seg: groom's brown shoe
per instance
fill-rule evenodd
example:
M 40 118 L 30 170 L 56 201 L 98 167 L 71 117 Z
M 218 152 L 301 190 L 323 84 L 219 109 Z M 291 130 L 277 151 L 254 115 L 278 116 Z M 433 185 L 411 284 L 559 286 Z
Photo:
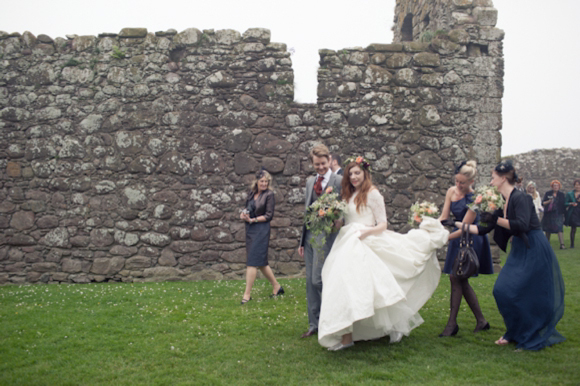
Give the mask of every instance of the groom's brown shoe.
M 309 329 L 308 331 L 301 335 L 301 338 L 304 338 L 317 334 L 318 330 L 316 329 Z

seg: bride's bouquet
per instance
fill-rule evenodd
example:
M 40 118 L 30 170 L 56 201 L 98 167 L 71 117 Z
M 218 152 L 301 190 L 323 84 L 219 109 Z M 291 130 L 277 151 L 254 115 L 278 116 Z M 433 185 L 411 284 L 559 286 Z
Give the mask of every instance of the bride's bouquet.
M 505 202 L 504 198 L 499 192 L 496 187 L 486 186 L 482 186 L 475 189 L 475 198 L 473 202 L 468 205 L 468 208 L 474 211 L 479 212 L 492 212 L 499 209 L 503 209 Z M 486 224 L 480 223 L 481 226 L 486 226 Z
M 333 187 L 327 187 L 325 191 L 314 203 L 309 206 L 305 216 L 305 224 L 307 229 L 311 232 L 312 236 L 311 243 L 317 250 L 321 252 L 326 242 L 326 235 L 338 231 L 334 227 L 335 220 L 342 219 L 347 208 L 347 203 L 339 198 L 338 194 L 333 192 Z
M 417 226 L 421 223 L 424 217 L 428 217 L 437 218 L 439 215 L 439 209 L 434 203 L 426 201 L 420 202 L 422 203 L 417 202 L 411 206 L 410 210 L 409 219 L 409 224 Z

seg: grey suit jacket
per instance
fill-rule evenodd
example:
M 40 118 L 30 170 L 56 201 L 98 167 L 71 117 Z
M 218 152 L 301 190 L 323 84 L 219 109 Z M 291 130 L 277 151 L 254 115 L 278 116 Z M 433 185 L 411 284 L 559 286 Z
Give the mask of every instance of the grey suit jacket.
M 316 176 L 312 176 L 308 178 L 306 183 L 305 206 L 305 211 L 307 211 L 311 201 L 313 193 L 314 183 L 315 185 Z M 330 177 L 328 182 L 325 188 L 332 186 L 334 192 L 337 192 L 340 197 L 341 191 L 342 176 L 333 173 Z M 304 246 L 306 235 L 307 230 L 305 224 L 302 229 L 301 237 L 299 246 Z

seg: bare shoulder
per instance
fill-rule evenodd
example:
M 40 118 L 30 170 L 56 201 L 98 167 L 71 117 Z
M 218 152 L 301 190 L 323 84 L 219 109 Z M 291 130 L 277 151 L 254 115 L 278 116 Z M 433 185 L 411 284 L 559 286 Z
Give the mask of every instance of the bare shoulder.
M 456 188 L 457 187 L 453 186 L 449 188 L 446 194 L 446 199 L 447 199 L 451 200 L 452 196 L 456 193 Z

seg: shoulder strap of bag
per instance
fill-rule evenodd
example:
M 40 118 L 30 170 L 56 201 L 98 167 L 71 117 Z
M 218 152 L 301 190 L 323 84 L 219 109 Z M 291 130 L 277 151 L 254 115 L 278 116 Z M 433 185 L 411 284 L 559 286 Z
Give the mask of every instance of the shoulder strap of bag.
M 472 236 L 469 231 L 469 228 L 470 224 L 464 223 L 462 226 L 462 235 L 464 232 L 466 236 L 465 245 L 468 245 L 472 246 L 473 245 L 473 241 Z
M 467 244 L 467 238 L 465 230 L 465 224 L 462 224 L 460 240 L 460 248 L 462 248 L 466 246 Z

